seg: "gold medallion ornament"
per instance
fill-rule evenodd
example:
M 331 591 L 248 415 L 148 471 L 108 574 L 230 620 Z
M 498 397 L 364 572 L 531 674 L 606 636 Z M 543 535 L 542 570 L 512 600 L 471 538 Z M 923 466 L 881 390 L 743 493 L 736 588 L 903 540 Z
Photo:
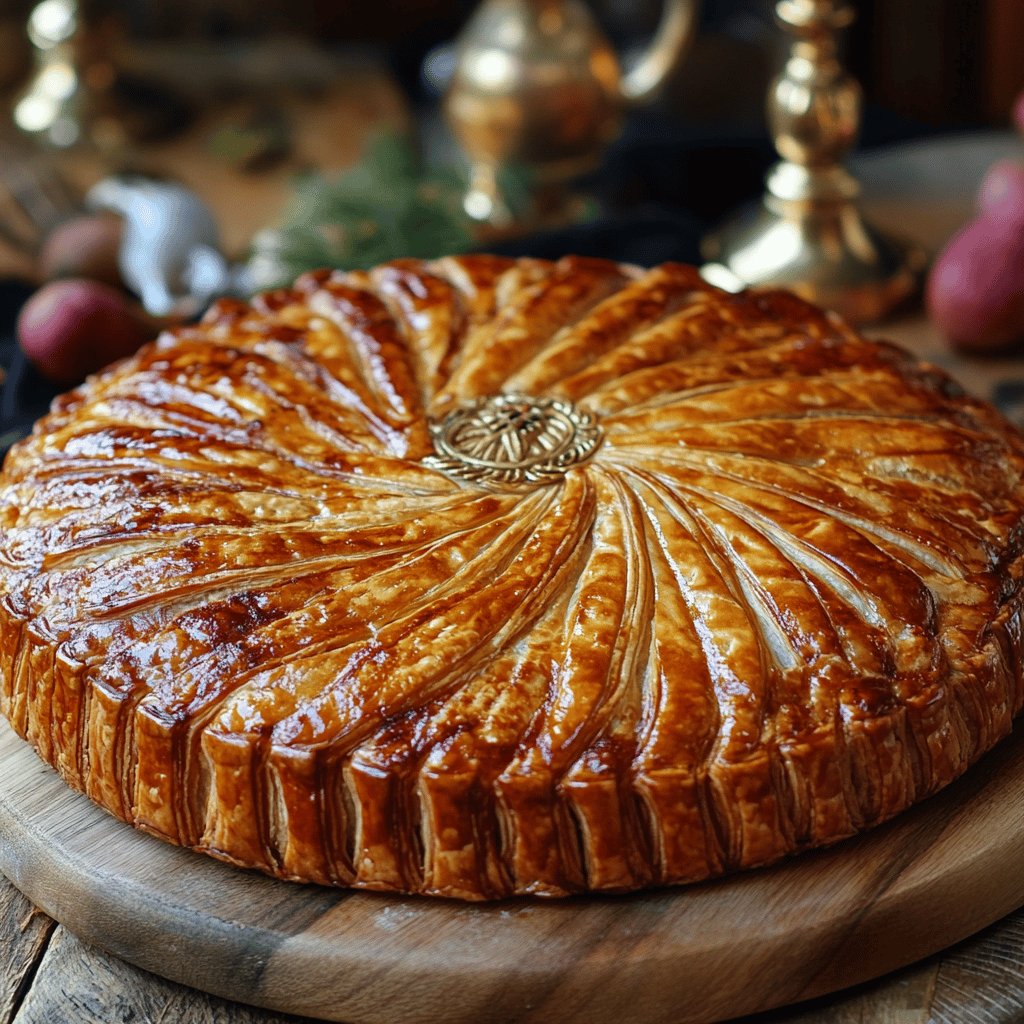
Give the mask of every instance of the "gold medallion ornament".
M 450 476 L 496 490 L 525 490 L 558 480 L 568 469 L 588 459 L 601 443 L 602 433 L 592 417 L 563 400 L 508 393 L 477 399 L 456 409 L 439 422 L 431 423 L 431 433 L 437 454 L 423 460 L 427 465 Z

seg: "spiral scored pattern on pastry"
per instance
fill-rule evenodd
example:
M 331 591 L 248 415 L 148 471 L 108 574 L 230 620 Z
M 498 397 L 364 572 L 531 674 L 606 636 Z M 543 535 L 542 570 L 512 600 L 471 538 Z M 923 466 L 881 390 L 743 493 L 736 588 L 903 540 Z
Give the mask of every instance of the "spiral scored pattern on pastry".
M 1024 442 L 994 411 L 897 349 L 863 340 L 837 320 L 784 293 L 729 295 L 705 285 L 692 269 L 671 264 L 647 272 L 597 260 L 517 261 L 478 256 L 386 265 L 364 273 L 318 273 L 247 305 L 222 301 L 199 325 L 177 330 L 64 397 L 7 460 L 0 495 L 0 674 L 3 713 L 65 779 L 114 814 L 166 839 L 290 879 L 471 898 L 616 890 L 696 880 L 839 839 L 885 819 L 949 782 L 1008 731 L 1022 700 L 1020 594 Z M 525 489 L 479 484 L 437 467 L 432 433 L 452 412 L 499 394 L 551 399 L 592 419 L 602 437 L 574 463 Z

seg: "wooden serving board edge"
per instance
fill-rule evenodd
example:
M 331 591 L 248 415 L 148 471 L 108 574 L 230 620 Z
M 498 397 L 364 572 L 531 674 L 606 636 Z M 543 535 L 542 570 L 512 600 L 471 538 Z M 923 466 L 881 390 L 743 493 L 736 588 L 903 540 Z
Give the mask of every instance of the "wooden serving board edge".
M 895 821 L 839 846 L 707 885 L 617 898 L 473 905 L 297 886 L 229 867 L 133 831 L 72 791 L 3 724 L 0 730 L 0 869 L 36 904 L 80 937 L 152 972 L 238 1001 L 353 1024 L 432 1024 L 440 1021 L 681 1022 L 721 1019 L 806 999 L 865 981 L 945 948 L 1024 904 L 1024 734 L 1020 729 L 955 785 Z

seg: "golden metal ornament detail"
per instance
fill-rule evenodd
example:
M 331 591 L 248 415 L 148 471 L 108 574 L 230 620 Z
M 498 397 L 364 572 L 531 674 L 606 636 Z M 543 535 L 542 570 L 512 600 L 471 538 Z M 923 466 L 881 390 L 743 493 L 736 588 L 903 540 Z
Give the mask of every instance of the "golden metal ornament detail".
M 15 124 L 26 133 L 36 136 L 55 146 L 63 148 L 77 144 L 83 136 L 84 92 L 81 69 L 84 30 L 82 14 L 78 0 L 41 0 L 28 17 L 27 30 L 34 49 L 35 71 L 28 85 L 16 102 L 12 114 Z
M 552 222 L 572 216 L 568 182 L 598 165 L 608 144 L 618 135 L 624 106 L 652 100 L 681 57 L 691 37 L 700 0 L 665 0 L 661 23 L 647 53 L 624 75 L 614 52 L 582 0 L 484 0 L 458 39 L 456 69 L 444 104 L 448 122 L 470 162 L 470 185 L 463 202 L 467 214 L 476 222 L 498 230 L 514 226 L 515 217 L 498 182 L 500 168 L 511 165 L 524 171 L 532 189 L 533 209 L 525 216 L 535 222 Z
M 457 479 L 468 481 L 490 490 L 526 490 L 557 481 L 571 468 L 585 461 L 597 450 L 604 436 L 591 416 L 566 401 L 511 393 L 505 393 L 474 400 L 455 409 L 440 422 L 430 424 L 436 454 L 423 460 L 426 465 Z
M 781 161 L 769 172 L 765 198 L 754 215 L 743 215 L 704 241 L 704 275 L 710 282 L 734 289 L 749 286 L 783 286 L 858 323 L 877 321 L 916 291 L 925 262 L 922 250 L 884 236 L 865 220 L 859 205 L 860 185 L 841 163 L 854 144 L 860 127 L 862 96 L 858 83 L 845 71 L 837 55 L 837 34 L 855 19 L 854 7 L 845 0 L 779 0 L 775 7 L 778 20 L 794 37 L 787 64 L 770 89 L 768 104 L 769 123 Z

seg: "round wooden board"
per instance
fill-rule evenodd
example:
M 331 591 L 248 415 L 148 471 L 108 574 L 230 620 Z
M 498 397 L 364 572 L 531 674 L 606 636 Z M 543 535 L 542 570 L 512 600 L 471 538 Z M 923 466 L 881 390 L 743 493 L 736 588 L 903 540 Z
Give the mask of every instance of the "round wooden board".
M 350 1024 L 453 1022 L 707 1022 L 801 1000 L 874 977 L 952 944 L 1024 904 L 1024 728 L 948 790 L 882 828 L 832 848 L 712 884 L 627 897 L 473 905 L 292 885 L 224 865 L 136 832 L 66 787 L 4 723 L 0 728 L 0 868 L 31 900 L 82 938 L 157 974 L 240 1001 Z

